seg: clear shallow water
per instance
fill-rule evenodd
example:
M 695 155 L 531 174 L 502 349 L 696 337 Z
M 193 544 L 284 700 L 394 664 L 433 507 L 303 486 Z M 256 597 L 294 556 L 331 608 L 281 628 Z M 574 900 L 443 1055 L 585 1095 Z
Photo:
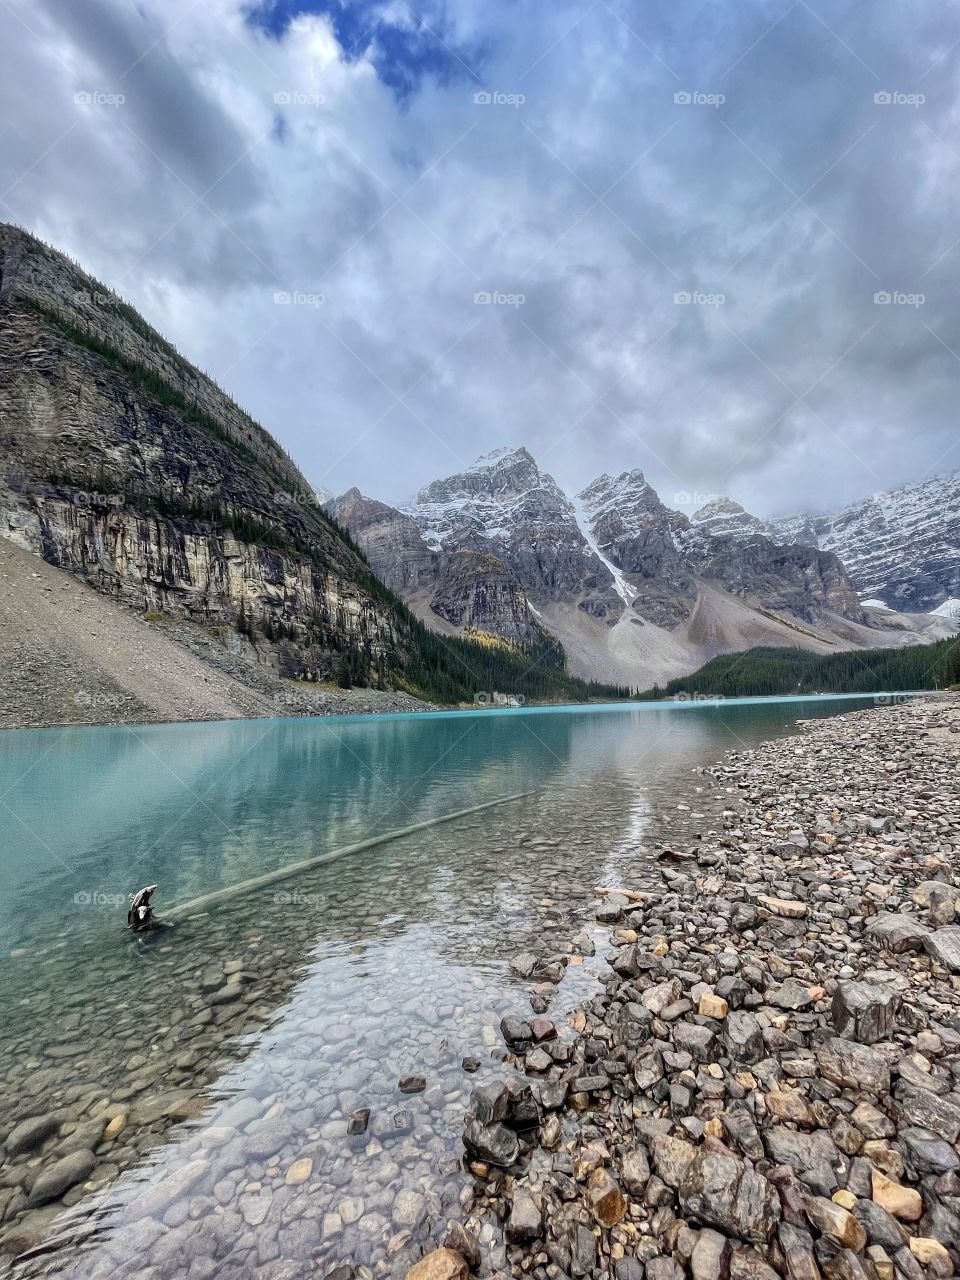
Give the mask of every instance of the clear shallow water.
M 348 1258 L 386 1276 L 403 1256 L 404 1241 L 441 1235 L 470 1181 L 458 1168 L 464 1106 L 472 1087 L 499 1070 L 499 1017 L 528 1007 L 530 985 L 510 977 L 508 959 L 522 950 L 567 955 L 571 936 L 590 919 L 595 885 L 622 881 L 636 886 L 657 876 L 650 852 L 713 826 L 725 799 L 694 771 L 727 751 L 790 732 L 796 719 L 836 713 L 871 701 L 818 698 L 694 704 L 21 732 L 0 736 L 0 1137 L 23 1119 L 52 1114 L 55 1128 L 39 1148 L 6 1158 L 0 1173 L 0 1212 L 39 1242 L 60 1202 L 23 1213 L 36 1177 L 71 1149 L 92 1151 L 91 1167 L 62 1203 L 75 1204 L 69 1235 L 97 1230 L 80 1252 L 71 1243 L 22 1267 L 81 1275 L 157 1268 L 157 1274 L 283 1275 Z M 127 892 L 156 880 L 158 910 L 353 842 L 517 792 L 528 797 L 409 834 L 230 900 L 137 947 L 123 931 Z M 550 1008 L 556 1020 L 592 990 L 603 957 L 569 967 Z M 360 1106 L 372 1111 L 367 1133 L 349 1137 L 346 1118 Z M 288 1186 L 286 1172 L 298 1158 L 314 1162 L 306 1182 Z M 427 1077 L 424 1093 L 404 1096 L 396 1084 L 411 1073 Z M 103 1126 L 122 1113 L 123 1132 L 106 1141 Z M 477 1076 L 462 1071 L 464 1054 L 482 1060 Z

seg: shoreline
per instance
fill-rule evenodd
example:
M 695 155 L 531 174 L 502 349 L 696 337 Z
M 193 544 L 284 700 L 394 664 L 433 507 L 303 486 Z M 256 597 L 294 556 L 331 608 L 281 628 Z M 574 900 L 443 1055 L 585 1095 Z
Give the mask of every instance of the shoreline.
M 705 832 L 693 851 L 661 850 L 662 892 L 598 889 L 597 928 L 574 937 L 564 962 L 609 946 L 604 987 L 561 1028 L 548 1021 L 549 983 L 539 982 L 529 1004 L 500 1025 L 513 1077 L 474 1092 L 464 1138 L 474 1183 L 464 1217 L 439 1250 L 409 1267 L 408 1280 L 481 1275 L 611 1277 L 615 1280 L 749 1280 L 953 1276 L 960 1267 L 960 696 L 936 695 L 801 724 L 797 734 L 723 757 L 706 771 L 730 796 L 722 832 Z
M 344 705 L 316 710 L 297 709 L 285 712 L 275 707 L 260 714 L 216 715 L 170 719 L 142 719 L 122 718 L 52 720 L 39 723 L 0 723 L 0 740 L 4 733 L 46 730 L 207 725 L 276 720 L 344 720 L 415 715 L 451 716 L 514 715 L 549 712 L 588 712 L 641 709 L 720 708 L 725 705 L 803 703 L 821 704 L 832 701 L 871 701 L 881 706 L 941 696 L 942 691 L 908 690 L 877 692 L 857 692 L 728 696 L 704 695 L 696 699 L 671 698 L 656 700 L 623 699 L 619 701 L 526 703 L 523 707 L 505 707 L 435 704 L 405 693 L 365 689 L 335 690 L 325 688 L 312 696 L 316 699 L 328 697 Z M 385 706 L 361 705 L 371 700 L 397 703 Z

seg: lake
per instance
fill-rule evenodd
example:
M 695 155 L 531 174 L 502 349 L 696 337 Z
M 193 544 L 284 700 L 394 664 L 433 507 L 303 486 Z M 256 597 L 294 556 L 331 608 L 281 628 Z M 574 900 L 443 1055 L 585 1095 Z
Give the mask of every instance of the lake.
M 657 851 L 719 829 L 728 797 L 703 770 L 724 753 L 794 731 L 795 721 L 871 704 L 871 697 L 724 701 L 14 732 L 0 735 L 0 1134 L 5 1140 L 0 1190 L 5 1248 L 37 1246 L 16 1274 L 290 1277 L 347 1260 L 377 1276 L 390 1276 L 405 1247 L 442 1236 L 470 1195 L 471 1175 L 461 1168 L 463 1115 L 472 1088 L 506 1070 L 498 1022 L 507 1012 L 529 1012 L 531 983 L 511 974 L 509 961 L 520 952 L 568 958 L 574 933 L 592 924 L 597 885 L 657 886 Z M 595 986 L 605 966 L 599 930 L 597 955 L 569 965 L 549 1005 L 557 1025 Z M 172 923 L 139 943 L 124 929 L 128 893 L 155 881 L 157 913 Z

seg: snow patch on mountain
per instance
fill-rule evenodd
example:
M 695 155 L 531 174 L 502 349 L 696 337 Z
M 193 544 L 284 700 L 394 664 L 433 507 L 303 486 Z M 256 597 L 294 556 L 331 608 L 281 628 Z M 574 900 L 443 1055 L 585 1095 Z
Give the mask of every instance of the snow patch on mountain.
M 639 593 L 637 589 L 629 583 L 623 573 L 601 549 L 595 537 L 590 524 L 590 516 L 580 500 L 572 504 L 575 518 L 582 534 L 589 548 L 606 567 L 612 575 L 614 590 L 628 609 Z
M 954 620 L 960 620 L 960 599 L 956 598 L 949 598 L 938 607 L 932 611 L 933 615 Z

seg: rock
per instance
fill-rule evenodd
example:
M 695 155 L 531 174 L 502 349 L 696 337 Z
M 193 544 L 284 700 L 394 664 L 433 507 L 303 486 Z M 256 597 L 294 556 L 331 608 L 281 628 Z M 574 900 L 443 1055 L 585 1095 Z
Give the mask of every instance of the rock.
M 59 1129 L 60 1119 L 54 1114 L 45 1114 L 24 1120 L 15 1126 L 8 1135 L 5 1146 L 6 1157 L 10 1157 L 34 1150 Z
M 519 1244 L 530 1243 L 538 1239 L 542 1233 L 542 1213 L 529 1191 L 518 1185 L 514 1189 L 511 1211 L 506 1226 L 506 1235 L 511 1242 Z
M 764 1243 L 771 1238 L 781 1217 L 780 1201 L 774 1187 L 751 1167 L 731 1155 L 700 1149 L 687 1169 L 679 1188 L 679 1200 L 684 1213 L 752 1243 Z
M 626 1202 L 618 1184 L 607 1169 L 600 1167 L 593 1171 L 588 1179 L 585 1194 L 586 1203 L 596 1221 L 603 1227 L 612 1227 L 623 1220 L 626 1214 Z
M 747 1065 L 752 1065 L 758 1062 L 765 1052 L 761 1027 L 755 1016 L 744 1010 L 732 1010 L 725 1019 L 722 1037 L 723 1044 L 733 1061 Z
M 639 1199 L 642 1195 L 650 1176 L 650 1168 L 645 1151 L 640 1147 L 636 1147 L 625 1154 L 622 1158 L 620 1165 L 621 1180 L 629 1195 L 635 1199 Z
M 832 1201 L 822 1197 L 812 1196 L 805 1200 L 804 1206 L 807 1217 L 811 1223 L 819 1232 L 830 1236 L 844 1246 L 859 1254 L 865 1247 L 867 1242 L 867 1234 L 860 1222 L 847 1210 Z
M 531 977 L 537 967 L 539 960 L 537 956 L 530 952 L 523 952 L 513 958 L 510 962 L 510 969 L 514 973 L 522 978 L 527 979 Z
M 721 1020 L 726 1018 L 729 1008 L 727 1001 L 716 994 L 707 992 L 701 995 L 698 1006 L 699 1015 Z
M 460 1254 L 449 1248 L 442 1247 L 429 1253 L 407 1271 L 405 1280 L 467 1280 L 469 1273 L 467 1262 Z
M 511 1045 L 528 1043 L 532 1038 L 532 1029 L 529 1023 L 517 1015 L 507 1015 L 501 1021 L 501 1032 L 505 1041 Z
M 531 1028 L 533 1035 L 533 1040 L 539 1044 L 557 1038 L 557 1030 L 555 1024 L 547 1018 L 538 1017 L 531 1020 Z
M 443 1243 L 443 1247 L 463 1257 L 471 1271 L 477 1271 L 480 1267 L 482 1259 L 479 1243 L 475 1234 L 460 1223 L 452 1222 Z
M 905 1117 L 911 1124 L 931 1131 L 949 1143 L 956 1143 L 960 1137 L 960 1104 L 945 1097 L 938 1096 L 927 1089 L 914 1086 L 901 1079 L 896 1086 L 895 1095 Z
M 896 1023 L 896 1016 L 900 1006 L 900 997 L 895 991 L 863 982 L 841 981 L 837 986 L 831 1005 L 831 1015 L 835 1029 L 840 1036 L 852 1039 L 864 1044 L 870 1044 L 892 1037 Z
M 943 1174 L 960 1168 L 960 1157 L 953 1146 L 929 1130 L 908 1125 L 899 1131 L 898 1140 L 904 1149 L 912 1166 L 921 1173 Z
M 366 1108 L 362 1108 L 352 1112 L 348 1120 L 347 1129 L 348 1134 L 354 1136 L 361 1135 L 366 1132 L 368 1126 L 370 1115 L 370 1110 Z
M 308 1157 L 303 1157 L 294 1162 L 287 1170 L 284 1180 L 287 1186 L 297 1186 L 303 1184 L 310 1178 L 313 1168 L 313 1160 Z
M 894 1253 L 906 1243 L 907 1234 L 892 1215 L 878 1203 L 870 1199 L 859 1199 L 852 1212 L 865 1229 L 870 1240 L 879 1244 Z
M 923 1212 L 923 1202 L 920 1193 L 913 1189 L 898 1184 L 877 1169 L 873 1169 L 871 1175 L 872 1199 L 895 1218 L 905 1221 L 919 1221 Z
M 928 1237 L 911 1237 L 909 1241 L 909 1248 L 916 1259 L 924 1266 L 930 1268 L 933 1275 L 941 1277 L 950 1277 L 954 1275 L 953 1263 L 949 1252 L 939 1241 Z
M 408 1094 L 417 1094 L 423 1092 L 426 1088 L 426 1077 L 413 1075 L 401 1078 L 398 1082 L 398 1087 L 401 1093 Z
M 716 1054 L 716 1035 L 707 1027 L 685 1022 L 675 1026 L 673 1030 L 673 1037 L 676 1048 L 689 1053 L 696 1061 L 705 1063 L 713 1060 Z
M 729 1273 L 730 1280 L 779 1280 L 778 1273 L 753 1250 L 744 1245 L 737 1245 L 730 1254 Z
M 730 1243 L 724 1236 L 708 1228 L 700 1231 L 690 1257 L 690 1270 L 694 1280 L 722 1280 L 728 1273 Z
M 860 1090 L 880 1096 L 890 1092 L 890 1071 L 884 1059 L 872 1049 L 834 1036 L 816 1047 L 816 1056 L 821 1073 L 825 1078 L 842 1087 Z
M 504 1081 L 496 1081 L 474 1088 L 471 1094 L 471 1112 L 482 1125 L 486 1125 L 506 1120 L 511 1095 Z
M 653 1162 L 657 1173 L 665 1184 L 678 1189 L 698 1151 L 691 1143 L 663 1134 L 655 1134 L 650 1145 Z
M 928 954 L 947 969 L 955 973 L 960 973 L 960 926 L 938 928 L 935 932 L 926 934 L 923 940 L 924 947 Z
M 414 1231 L 423 1223 L 428 1214 L 428 1208 L 425 1196 L 420 1192 L 412 1189 L 404 1188 L 398 1192 L 393 1202 L 391 1214 L 394 1223 L 399 1229 Z
M 121 1112 L 109 1120 L 104 1130 L 103 1137 L 104 1141 L 114 1141 L 119 1135 L 125 1129 L 127 1121 L 127 1112 Z
M 960 892 L 943 881 L 925 881 L 915 889 L 912 896 L 919 905 L 926 907 L 930 922 L 935 926 L 947 926 L 952 925 L 957 915 Z
M 519 1143 L 515 1132 L 501 1123 L 493 1123 L 485 1125 L 474 1119 L 467 1123 L 464 1133 L 464 1144 L 470 1154 L 481 1160 L 499 1167 L 509 1167 L 519 1158 Z
M 767 993 L 767 999 L 769 1003 L 781 1008 L 789 1010 L 799 1010 L 807 1008 L 814 1003 L 807 984 L 788 976 L 779 987 Z
M 900 913 L 888 913 L 879 915 L 866 926 L 865 933 L 882 947 L 892 952 L 918 951 L 924 946 L 924 939 L 930 932 L 930 928 L 911 916 Z
M 771 1159 L 779 1164 L 790 1165 L 799 1175 L 817 1170 L 832 1169 L 839 1160 L 839 1154 L 831 1136 L 821 1129 L 811 1133 L 803 1133 L 778 1124 L 767 1130 L 764 1135 L 764 1140 Z
M 42 1168 L 35 1179 L 29 1195 L 29 1205 L 36 1207 L 61 1198 L 65 1192 L 78 1183 L 85 1181 L 96 1166 L 96 1161 L 90 1150 L 81 1150 L 72 1153 Z
M 641 996 L 641 1004 L 657 1016 L 669 1005 L 680 999 L 682 992 L 682 986 L 679 980 L 675 978 L 671 978 L 644 991 Z
M 788 918 L 801 918 L 806 916 L 808 908 L 804 903 L 761 894 L 757 899 L 757 904 L 776 915 Z

